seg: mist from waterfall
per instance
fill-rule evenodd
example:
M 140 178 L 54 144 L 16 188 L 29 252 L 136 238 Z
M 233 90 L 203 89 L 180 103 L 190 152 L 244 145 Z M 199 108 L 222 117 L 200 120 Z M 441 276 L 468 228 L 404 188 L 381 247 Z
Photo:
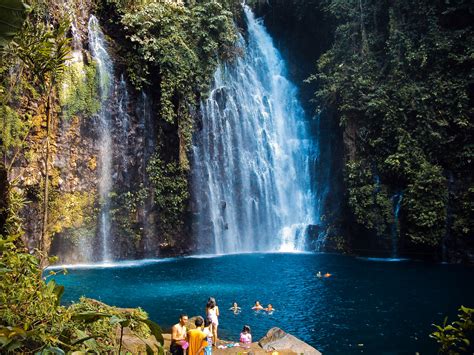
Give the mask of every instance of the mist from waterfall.
M 213 87 L 208 99 L 202 102 L 202 129 L 196 133 L 193 149 L 193 210 L 196 216 L 193 226 L 200 252 L 217 254 L 256 251 L 305 251 L 307 227 L 320 223 L 319 199 L 311 182 L 319 152 L 317 143 L 310 133 L 310 124 L 298 99 L 296 87 L 287 79 L 286 66 L 265 28 L 248 7 L 243 6 L 248 29 L 248 40 L 240 39 L 240 44 L 246 53 L 231 64 L 221 65 L 215 73 Z
M 111 227 L 110 216 L 110 198 L 109 194 L 112 188 L 112 144 L 111 119 L 111 112 L 107 107 L 107 103 L 111 95 L 111 90 L 113 87 L 113 63 L 107 51 L 107 47 L 103 32 L 100 28 L 97 18 L 92 15 L 88 24 L 89 44 L 92 55 L 97 64 L 97 69 L 99 77 L 100 95 L 101 106 L 98 114 L 99 120 L 99 160 L 98 165 L 99 169 L 99 192 L 101 208 L 99 216 L 99 232 L 101 244 L 101 261 L 111 261 L 110 238 Z

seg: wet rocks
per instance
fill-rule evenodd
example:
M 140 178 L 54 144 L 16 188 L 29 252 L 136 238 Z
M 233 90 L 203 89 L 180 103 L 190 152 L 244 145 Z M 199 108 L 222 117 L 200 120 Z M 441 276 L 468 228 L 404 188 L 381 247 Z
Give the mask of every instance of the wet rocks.
M 259 340 L 259 344 L 264 350 L 268 351 L 272 351 L 291 350 L 299 354 L 312 354 L 316 355 L 321 353 L 313 347 L 292 335 L 285 332 L 281 329 L 277 327 L 273 327 L 275 328 L 271 328 L 263 338 Z

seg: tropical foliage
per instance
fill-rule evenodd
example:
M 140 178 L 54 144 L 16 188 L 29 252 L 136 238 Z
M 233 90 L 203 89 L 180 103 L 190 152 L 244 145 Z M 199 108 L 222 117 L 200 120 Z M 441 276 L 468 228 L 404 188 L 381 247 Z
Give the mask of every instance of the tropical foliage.
M 151 2 L 142 6 L 120 7 L 119 11 L 123 14 L 120 21 L 134 50 L 129 56 L 129 76 L 138 88 L 146 84 L 158 87 L 160 113 L 160 117 L 165 123 L 176 127 L 179 144 L 179 160 L 184 169 L 188 168 L 187 152 L 191 142 L 193 127 L 192 113 L 198 104 L 200 96 L 206 93 L 213 73 L 219 59 L 225 59 L 233 56 L 233 48 L 236 37 L 231 12 L 217 1 L 205 0 L 188 7 L 172 2 Z
M 369 1 L 354 0 L 350 1 L 330 0 L 325 2 L 325 9 L 338 23 L 332 48 L 321 56 L 318 63 L 318 73 L 312 77 L 320 86 L 316 97 L 323 107 L 335 108 L 339 122 L 344 132 L 344 139 L 347 152 L 346 179 L 350 206 L 360 224 L 382 236 L 394 219 L 390 199 L 395 193 L 404 192 L 401 210 L 401 227 L 405 242 L 414 245 L 439 246 L 444 236 L 449 234 L 452 238 L 469 242 L 473 234 L 473 153 L 473 94 L 470 76 L 473 62 L 474 34 L 471 24 L 465 21 L 466 11 L 473 10 L 467 1 Z
M 474 333 L 474 321 L 473 317 L 474 313 L 474 309 L 462 306 L 459 309 L 458 320 L 454 321 L 450 324 L 447 323 L 448 317 L 445 318 L 442 326 L 434 324 L 432 325 L 437 329 L 429 335 L 430 337 L 436 340 L 440 347 L 438 353 L 443 354 L 456 355 L 466 353 L 471 353 L 473 349 Z
M 19 0 L 2 0 L 0 3 L 0 48 L 8 45 L 13 37 L 21 30 L 23 23 L 26 19 L 28 6 Z
M 43 272 L 38 258 L 28 252 L 21 241 L 22 231 L 22 220 L 18 213 L 25 204 L 25 200 L 22 194 L 12 189 L 9 198 L 10 204 L 6 226 L 7 236 L 0 235 L 0 352 L 59 354 L 76 351 L 101 353 L 118 352 L 121 347 L 121 338 L 117 339 L 116 334 L 119 328 L 123 334 L 123 327 L 128 327 L 139 337 L 146 338 L 152 334 L 163 344 L 163 340 L 160 327 L 148 319 L 146 313 L 139 309 L 129 310 L 122 310 L 111 307 L 97 301 L 83 298 L 79 302 L 66 307 L 59 304 L 65 288 L 48 279 L 55 276 L 52 270 L 48 276 L 43 277 Z M 160 349 L 153 349 L 156 353 Z
M 181 232 L 183 229 L 184 214 L 189 196 L 187 181 L 187 172 L 175 162 L 167 163 L 163 161 L 155 154 L 150 161 L 147 169 L 152 185 L 152 190 L 160 216 L 161 224 L 160 223 L 161 232 L 165 238 L 165 242 L 170 243 L 179 238 L 176 234 Z

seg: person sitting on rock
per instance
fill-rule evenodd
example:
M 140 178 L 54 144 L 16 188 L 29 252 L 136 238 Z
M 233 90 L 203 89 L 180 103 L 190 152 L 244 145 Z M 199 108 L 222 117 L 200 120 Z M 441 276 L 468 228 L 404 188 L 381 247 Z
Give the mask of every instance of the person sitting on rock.
M 264 308 L 260 303 L 258 300 L 254 303 L 256 304 L 252 307 L 253 310 L 258 311 L 264 309 Z
M 204 350 L 208 344 L 207 341 L 207 334 L 203 332 L 204 319 L 201 317 L 196 317 L 195 323 L 196 329 L 192 329 L 187 332 L 187 338 L 189 345 L 187 355 L 204 355 Z
M 250 327 L 248 325 L 244 325 L 241 333 L 240 334 L 240 343 L 246 344 L 250 344 L 252 343 L 252 339 Z
M 234 314 L 236 314 L 240 313 L 241 309 L 235 301 L 230 309 L 229 307 L 229 310 L 233 311 Z
M 171 340 L 170 351 L 173 355 L 184 355 L 186 350 L 188 346 L 188 342 L 186 340 L 187 329 L 186 328 L 186 324 L 188 320 L 188 316 L 185 314 L 181 314 L 179 319 L 179 323 L 175 324 L 172 328 Z

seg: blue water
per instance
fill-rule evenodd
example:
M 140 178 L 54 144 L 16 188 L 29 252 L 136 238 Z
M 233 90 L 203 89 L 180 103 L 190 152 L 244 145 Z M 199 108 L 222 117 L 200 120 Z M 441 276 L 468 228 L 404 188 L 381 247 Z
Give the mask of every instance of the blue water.
M 277 326 L 307 342 L 326 354 L 348 354 L 355 353 L 376 354 L 396 354 L 411 353 L 432 354 L 436 352 L 436 343 L 427 336 L 433 329 L 431 323 L 441 323 L 445 315 L 455 316 L 460 305 L 474 307 L 474 285 L 468 280 L 473 280 L 474 268 L 465 266 L 430 264 L 405 260 L 383 259 L 367 259 L 327 254 L 240 254 L 217 257 L 168 259 L 160 261 L 149 260 L 143 263 L 132 263 L 105 268 L 90 268 L 69 269 L 69 274 L 53 276 L 58 282 L 66 286 L 63 302 L 68 303 L 77 300 L 82 294 L 119 307 L 143 307 L 152 318 L 166 329 L 177 322 L 179 314 L 184 312 L 191 316 L 204 314 L 205 303 L 209 296 L 215 296 L 221 311 L 219 334 L 222 338 L 236 340 L 243 325 L 251 325 L 254 340 L 258 340 L 270 327 Z M 276 310 L 272 315 L 253 312 L 251 308 L 256 299 L 265 305 L 271 302 Z M 235 300 L 244 310 L 236 316 L 228 309 Z M 332 273 L 332 278 L 317 279 L 317 271 Z

